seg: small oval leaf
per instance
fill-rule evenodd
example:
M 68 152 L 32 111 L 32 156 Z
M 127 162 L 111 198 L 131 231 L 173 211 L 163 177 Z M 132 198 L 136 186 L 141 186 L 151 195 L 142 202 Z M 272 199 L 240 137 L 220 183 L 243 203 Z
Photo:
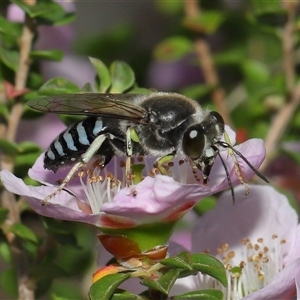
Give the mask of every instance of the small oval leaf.
M 111 84 L 111 79 L 110 74 L 108 69 L 102 61 L 96 58 L 90 57 L 89 58 L 96 72 L 98 78 L 97 87 L 97 91 L 101 93 L 105 93 L 107 91 Z
M 38 241 L 37 237 L 33 231 L 29 228 L 23 224 L 19 223 L 16 223 L 12 225 L 10 229 L 11 229 L 12 232 L 21 238 L 27 240 L 31 241 L 35 243 L 39 242 Z
M 121 61 L 114 61 L 110 67 L 111 83 L 110 93 L 121 93 L 125 91 L 131 87 L 134 84 L 135 80 L 135 76 L 133 71 L 130 66 L 126 63 Z
M 223 294 L 221 291 L 217 290 L 202 290 L 198 291 L 194 291 L 182 294 L 182 295 L 175 296 L 171 299 L 178 300 L 222 300 L 223 298 Z
M 107 300 L 111 299 L 112 294 L 113 295 L 120 284 L 125 281 L 130 277 L 130 274 L 126 273 L 121 273 L 123 274 L 110 274 L 102 278 L 94 283 L 91 287 L 89 293 L 89 299 L 94 300 Z
M 192 50 L 193 46 L 192 42 L 188 39 L 186 37 L 180 36 L 175 36 L 166 39 L 156 46 L 155 50 L 154 51 L 154 55 L 155 59 L 165 61 L 171 61 L 178 60 L 182 58 L 188 53 Z
M 32 51 L 30 53 L 30 57 L 38 59 L 43 59 L 57 61 L 61 61 L 64 55 L 63 51 L 54 49 L 54 50 Z
M 215 257 L 208 254 L 202 253 L 197 253 L 195 254 L 191 254 L 192 260 L 193 269 L 205 274 L 206 274 L 216 279 L 221 282 L 223 286 L 227 287 L 227 280 L 226 271 L 224 265 L 216 258 Z

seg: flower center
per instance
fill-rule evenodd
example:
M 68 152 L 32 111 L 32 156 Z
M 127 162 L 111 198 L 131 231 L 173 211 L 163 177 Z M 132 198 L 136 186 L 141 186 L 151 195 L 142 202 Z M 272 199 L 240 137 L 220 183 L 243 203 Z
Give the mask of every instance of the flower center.
M 131 165 L 131 172 L 129 180 L 125 174 L 126 158 L 114 156 L 111 162 L 104 168 L 100 166 L 97 160 L 90 162 L 86 167 L 86 168 L 78 173 L 82 187 L 90 206 L 93 214 L 99 213 L 101 208 L 104 203 L 111 202 L 116 194 L 127 185 L 132 189 L 132 193 L 135 193 L 134 185 L 140 182 L 146 176 L 154 177 L 159 172 L 155 166 L 155 159 L 140 157 L 132 158 Z M 191 167 L 188 161 L 182 160 L 175 160 L 164 165 L 168 174 L 174 178 L 177 182 L 184 183 L 200 180 L 196 177 L 196 171 L 191 172 Z
M 240 299 L 255 291 L 264 288 L 271 280 L 275 275 L 283 269 L 283 255 L 282 246 L 287 242 L 284 240 L 279 240 L 278 236 L 275 233 L 267 242 L 262 238 L 260 238 L 254 243 L 248 239 L 244 239 L 238 252 L 230 250 L 230 249 L 228 244 L 223 244 L 217 251 L 217 256 L 223 263 L 227 271 L 228 287 L 224 288 L 218 281 L 208 276 L 200 274 L 197 278 L 198 283 L 201 288 L 216 288 L 222 291 L 226 299 Z M 238 256 L 242 259 L 238 261 L 237 256 Z

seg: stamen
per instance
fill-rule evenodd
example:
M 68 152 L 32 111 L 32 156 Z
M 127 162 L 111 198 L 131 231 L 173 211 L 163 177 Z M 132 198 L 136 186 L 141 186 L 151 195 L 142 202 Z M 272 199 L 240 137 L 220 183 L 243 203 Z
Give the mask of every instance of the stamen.
M 217 288 L 223 292 L 225 299 L 231 300 L 240 299 L 266 286 L 278 272 L 282 271 L 283 265 L 283 254 L 282 247 L 286 242 L 283 238 L 280 242 L 277 235 L 273 235 L 270 239 L 259 238 L 255 244 L 251 243 L 249 239 L 244 238 L 241 242 L 241 247 L 240 251 L 243 259 L 239 262 L 236 261 L 237 251 L 230 250 L 230 245 L 224 243 L 220 248 L 216 249 L 217 256 L 224 264 L 227 273 L 228 281 L 228 286 L 226 289 L 219 285 L 216 280 L 208 276 L 198 275 L 197 282 L 202 289 Z

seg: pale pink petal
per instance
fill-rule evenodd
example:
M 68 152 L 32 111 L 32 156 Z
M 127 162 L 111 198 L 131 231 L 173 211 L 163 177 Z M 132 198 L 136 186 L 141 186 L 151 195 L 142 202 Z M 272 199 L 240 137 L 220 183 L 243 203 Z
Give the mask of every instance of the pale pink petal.
M 29 186 L 25 185 L 23 181 L 15 176 L 7 170 L 4 170 L 0 172 L 1 180 L 8 191 L 16 194 L 21 195 L 25 198 L 31 207 L 38 213 L 44 216 L 65 220 L 84 222 L 96 225 L 96 226 L 100 226 L 100 218 L 101 212 L 97 215 L 88 214 L 84 213 L 79 209 L 75 198 L 71 195 L 65 191 L 61 191 L 58 195 L 51 199 L 51 203 L 44 206 L 41 205 L 41 200 L 44 200 L 45 197 L 55 191 L 57 189 L 54 187 L 42 186 L 37 187 Z
M 295 279 L 299 280 L 300 263 L 300 259 L 297 259 L 290 264 L 286 267 L 274 277 L 272 281 L 264 288 L 252 293 L 242 299 L 249 300 L 262 300 L 288 299 L 292 299 L 295 294 L 296 294 L 296 290 Z
M 208 212 L 203 216 L 199 220 L 194 229 L 192 239 L 193 243 L 192 247 L 193 251 L 203 251 L 207 249 L 211 250 L 212 254 L 216 254 L 216 250 L 224 243 L 228 243 L 231 250 L 235 251 L 237 262 L 243 259 L 239 257 L 241 242 L 244 238 L 249 238 L 251 242 L 255 242 L 259 238 L 264 238 L 267 245 L 273 234 L 278 234 L 278 241 L 285 239 L 287 243 L 283 247 L 285 257 L 293 244 L 297 229 L 298 219 L 296 212 L 289 204 L 286 197 L 282 194 L 278 193 L 272 186 L 265 186 L 250 186 L 250 194 L 246 197 L 242 186 L 235 188 L 236 198 L 236 203 L 232 204 L 231 194 L 228 191 L 221 196 L 215 209 Z
M 180 206 L 186 203 L 194 203 L 194 204 L 204 197 L 209 194 L 209 189 L 201 185 L 183 185 L 177 182 L 171 177 L 160 175 L 155 176 L 155 178 L 147 177 L 135 187 L 136 195 L 131 188 L 124 188 L 116 195 L 113 202 L 109 203 L 105 203 L 102 207 L 102 211 L 107 213 L 121 215 L 129 217 L 139 221 L 145 220 L 147 222 L 160 215 L 160 219 L 168 216 Z
M 263 140 L 259 139 L 251 139 L 243 143 L 234 147 L 237 150 L 242 153 L 253 166 L 257 170 L 265 158 L 265 148 Z M 228 182 L 225 171 L 220 159 L 216 159 L 216 161 L 213 166 L 209 181 L 208 186 L 211 187 L 212 193 L 218 192 L 228 188 Z M 234 167 L 234 162 L 232 158 L 227 151 L 221 151 L 220 153 L 225 163 L 230 175 L 231 180 L 233 185 L 236 185 L 240 182 L 236 174 Z M 243 176 L 246 180 L 253 177 L 254 173 L 246 163 L 238 156 L 236 156 L 237 158 L 243 174 Z

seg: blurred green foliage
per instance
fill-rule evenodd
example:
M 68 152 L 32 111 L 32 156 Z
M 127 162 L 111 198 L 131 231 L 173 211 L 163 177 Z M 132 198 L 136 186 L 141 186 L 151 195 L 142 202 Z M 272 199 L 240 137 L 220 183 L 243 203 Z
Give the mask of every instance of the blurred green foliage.
M 117 23 L 106 35 L 87 36 L 84 40 L 75 41 L 74 51 L 79 54 L 91 57 L 90 61 L 95 70 L 95 82 L 80 87 L 67 78 L 57 77 L 44 82 L 39 65 L 45 60 L 60 61 L 63 57 L 62 51 L 54 49 L 37 50 L 33 49 L 30 53 L 31 66 L 24 94 L 11 98 L 24 104 L 30 99 L 43 95 L 86 92 L 139 93 L 150 92 L 144 86 L 149 88 L 147 80 L 150 67 L 154 65 L 167 68 L 174 66 L 178 68 L 178 77 L 182 79 L 174 91 L 190 96 L 203 105 L 216 109 L 211 100 L 212 94 L 216 87 L 206 83 L 203 76 L 203 66 L 195 53 L 195 38 L 204 38 L 212 50 L 212 59 L 219 77 L 219 84 L 225 91 L 225 101 L 236 131 L 245 130 L 247 138 L 252 137 L 264 138 L 269 130 L 272 119 L 282 108 L 290 96 L 283 64 L 283 27 L 287 20 L 287 11 L 280 0 L 268 1 L 253 0 L 244 1 L 200 0 L 201 12 L 192 17 L 186 15 L 183 1 L 153 1 L 159 15 L 169 21 L 170 25 L 166 30 L 165 37 L 151 48 L 140 47 L 137 43 L 137 28 L 132 24 Z M 13 233 L 17 238 L 17 246 L 21 249 L 24 261 L 38 298 L 65 299 L 85 299 L 81 284 L 85 277 L 87 271 L 95 260 L 96 231 L 89 226 L 59 221 L 36 216 L 27 206 L 21 208 L 20 222 L 9 226 L 5 221 L 8 215 L 7 208 L 0 208 L 0 253 L 3 267 L 0 273 L 0 285 L 9 298 L 17 298 L 17 272 L 13 261 L 12 248 L 6 237 L 7 232 Z M 19 48 L 23 24 L 6 20 L 7 7 L 13 3 L 19 6 L 33 22 L 36 32 L 41 25 L 54 26 L 66 25 L 74 20 L 75 14 L 65 12 L 59 2 L 38 0 L 35 6 L 20 0 L 1 1 L 0 6 L 2 13 L 0 17 L 0 88 L 3 95 L 5 81 L 13 85 L 20 61 Z M 27 175 L 28 170 L 42 150 L 36 144 L 29 142 L 19 143 L 0 138 L 0 152 L 14 162 L 14 173 L 27 182 L 31 182 Z M 188 262 L 192 258 L 180 255 L 165 263 L 173 267 L 172 272 L 160 281 L 144 280 L 143 284 L 152 288 L 156 288 L 164 293 L 169 291 L 172 283 L 180 274 L 176 266 L 179 260 L 192 273 L 196 270 L 210 274 L 207 269 L 203 269 L 203 265 L 212 266 L 202 257 L 192 257 L 196 261 Z M 282 140 L 299 140 L 300 114 L 298 110 L 289 123 L 289 128 Z M 0 118 L 2 124 L 7 125 L 13 102 L 9 101 L 0 103 Z M 193 294 L 179 296 L 175 299 L 204 297 L 208 299 L 222 299 L 213 291 L 198 291 Z M 105 279 L 105 284 L 117 288 L 128 276 L 117 274 Z M 210 198 L 197 207 L 197 211 L 200 215 L 213 207 L 216 200 Z M 106 292 L 102 281 L 95 284 L 90 291 L 91 299 L 99 298 L 98 292 Z M 38 118 L 40 114 L 24 106 L 23 118 L 30 119 Z M 296 19 L 294 35 L 295 47 L 299 47 L 299 19 Z M 299 57 L 295 56 L 295 78 L 299 80 Z M 129 299 L 134 296 L 120 290 L 119 299 Z M 67 124 L 75 121 L 76 117 L 62 116 L 62 120 Z M 182 68 L 196 70 L 194 78 L 189 72 L 181 72 Z M 224 282 L 223 270 L 219 269 L 219 273 L 215 277 Z M 299 155 L 293 153 L 292 158 L 299 164 Z M 155 73 L 159 80 L 164 81 L 164 74 Z

